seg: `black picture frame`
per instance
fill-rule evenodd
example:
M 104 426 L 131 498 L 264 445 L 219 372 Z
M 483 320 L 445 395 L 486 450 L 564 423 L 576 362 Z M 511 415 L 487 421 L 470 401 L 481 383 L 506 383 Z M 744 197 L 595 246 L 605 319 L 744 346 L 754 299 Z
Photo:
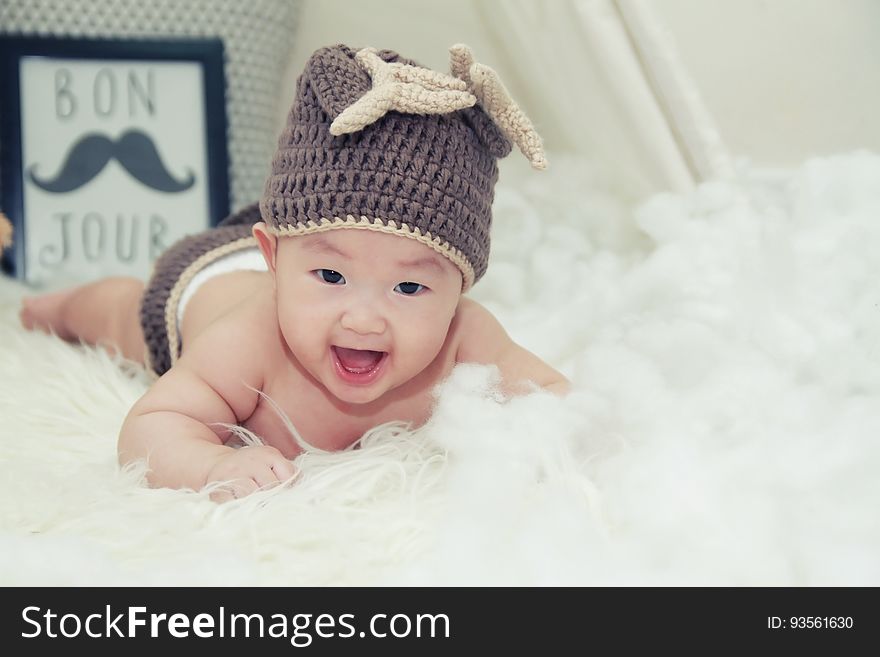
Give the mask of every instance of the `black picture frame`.
M 0 209 L 12 223 L 15 237 L 13 246 L 3 253 L 2 268 L 5 274 L 25 280 L 27 264 L 26 246 L 27 242 L 22 168 L 22 132 L 20 63 L 23 57 L 45 57 L 62 59 L 119 62 L 194 62 L 201 66 L 202 72 L 207 182 L 207 227 L 215 225 L 228 215 L 230 206 L 229 194 L 225 73 L 223 40 L 215 38 L 114 39 L 18 36 L 0 35 Z

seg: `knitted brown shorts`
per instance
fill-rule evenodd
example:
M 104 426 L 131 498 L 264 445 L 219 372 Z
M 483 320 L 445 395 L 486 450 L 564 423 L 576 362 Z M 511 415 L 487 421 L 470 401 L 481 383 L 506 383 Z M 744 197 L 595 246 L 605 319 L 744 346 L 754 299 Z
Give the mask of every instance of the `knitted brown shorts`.
M 180 356 L 181 346 L 177 323 L 178 304 L 187 285 L 198 272 L 221 257 L 256 245 L 256 240 L 252 236 L 252 225 L 261 220 L 258 205 L 253 204 L 228 217 L 215 227 L 194 235 L 187 236 L 175 243 L 157 259 L 141 300 L 140 319 L 146 345 L 145 366 L 158 376 L 164 374 Z

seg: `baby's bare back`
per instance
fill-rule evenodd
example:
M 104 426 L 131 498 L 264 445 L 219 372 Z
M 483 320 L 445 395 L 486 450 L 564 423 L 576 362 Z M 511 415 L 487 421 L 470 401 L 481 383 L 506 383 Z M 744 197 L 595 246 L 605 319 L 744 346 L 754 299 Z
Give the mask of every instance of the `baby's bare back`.
M 279 328 L 271 279 L 268 274 L 255 272 L 232 272 L 210 280 L 198 289 L 187 306 L 182 328 L 182 362 L 208 382 L 223 380 L 223 385 L 210 384 L 234 412 L 237 423 L 249 429 L 289 458 L 302 451 L 268 398 L 274 401 L 305 441 L 321 449 L 336 450 L 349 446 L 370 428 L 393 420 L 420 425 L 428 419 L 433 400 L 432 390 L 451 370 L 455 363 L 452 335 L 435 361 L 418 380 L 406 383 L 368 404 L 345 403 L 334 397 L 293 358 Z M 263 394 L 255 398 L 254 386 Z

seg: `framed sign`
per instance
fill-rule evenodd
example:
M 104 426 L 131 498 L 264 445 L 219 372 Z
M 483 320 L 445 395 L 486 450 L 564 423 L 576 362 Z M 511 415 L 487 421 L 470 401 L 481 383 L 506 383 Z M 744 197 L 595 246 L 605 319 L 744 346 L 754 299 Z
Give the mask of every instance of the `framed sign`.
M 178 238 L 214 225 L 229 213 L 223 44 L 219 39 L 151 41 L 126 41 L 0 37 L 0 174 L 0 209 L 13 221 L 15 245 L 4 254 L 4 271 L 36 285 L 58 280 L 80 282 L 108 275 L 130 275 L 145 279 L 155 259 Z

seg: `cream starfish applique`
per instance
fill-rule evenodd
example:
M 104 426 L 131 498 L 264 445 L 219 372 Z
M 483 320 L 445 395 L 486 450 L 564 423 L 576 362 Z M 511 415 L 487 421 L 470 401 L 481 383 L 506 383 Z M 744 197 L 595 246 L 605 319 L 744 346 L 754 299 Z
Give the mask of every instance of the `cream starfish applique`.
M 468 84 L 459 78 L 420 67 L 395 62 L 389 63 L 379 57 L 375 48 L 365 48 L 357 52 L 356 59 L 372 78 L 372 88 L 359 99 L 340 113 L 331 124 L 330 131 L 334 136 L 358 131 L 376 121 L 390 111 L 395 111 L 412 114 L 443 114 L 473 106 L 478 99 L 468 91 Z
M 507 138 L 516 145 L 535 169 L 545 169 L 547 164 L 542 141 L 530 120 L 514 101 L 494 69 L 475 62 L 471 49 L 462 43 L 450 47 L 450 60 L 452 76 L 421 67 L 382 60 L 375 48 L 364 48 L 356 53 L 355 59 L 371 77 L 372 88 L 338 115 L 329 128 L 332 135 L 356 132 L 373 123 L 390 111 L 414 114 L 444 114 L 479 104 Z
M 476 97 L 480 106 L 490 116 L 506 137 L 512 141 L 529 160 L 532 166 L 537 169 L 546 169 L 547 164 L 542 141 L 530 120 L 513 100 L 495 70 L 485 65 L 475 62 L 471 49 L 463 44 L 456 44 L 450 48 L 450 62 L 452 74 L 467 83 L 467 87 Z

